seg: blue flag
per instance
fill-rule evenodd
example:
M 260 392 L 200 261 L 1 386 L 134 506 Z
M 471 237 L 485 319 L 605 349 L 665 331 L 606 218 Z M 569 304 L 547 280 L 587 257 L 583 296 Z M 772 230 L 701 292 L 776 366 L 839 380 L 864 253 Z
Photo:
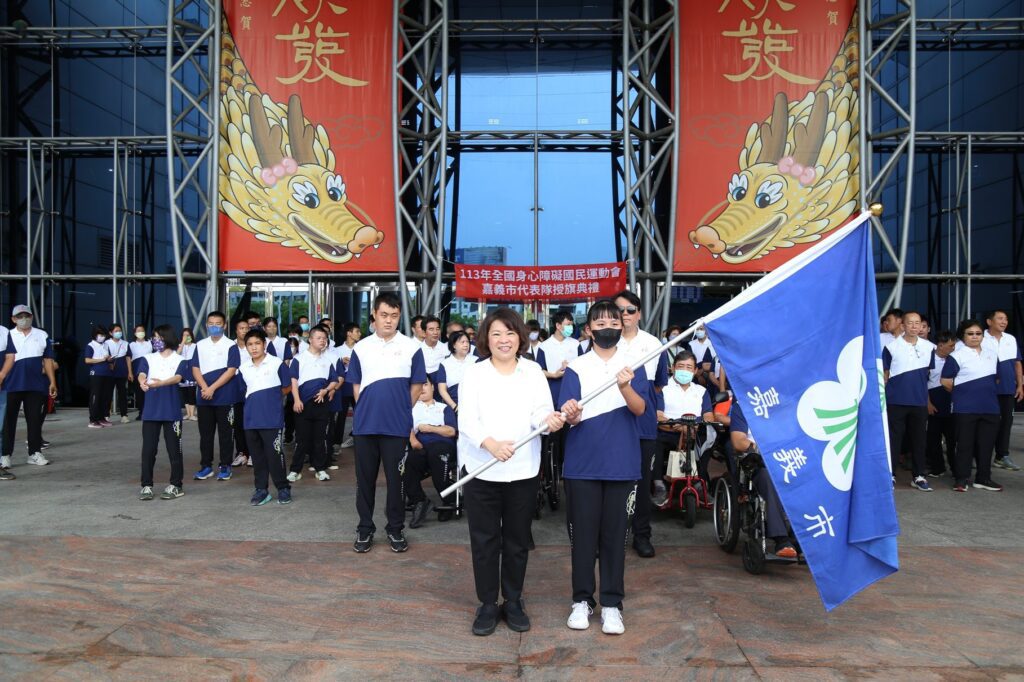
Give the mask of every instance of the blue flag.
M 886 425 L 879 320 L 872 258 L 870 225 L 866 213 L 768 275 L 704 320 L 705 324 L 807 560 L 826 610 L 830 610 L 872 583 L 898 570 L 897 541 L 899 530 L 892 489 Z

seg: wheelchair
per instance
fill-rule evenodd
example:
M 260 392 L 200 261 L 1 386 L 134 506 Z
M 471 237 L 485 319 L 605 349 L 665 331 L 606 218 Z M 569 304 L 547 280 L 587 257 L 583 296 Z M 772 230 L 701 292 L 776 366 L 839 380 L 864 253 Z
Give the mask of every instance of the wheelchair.
M 679 418 L 660 422 L 658 426 L 673 426 L 680 425 L 684 428 L 679 433 L 677 448 L 668 452 L 667 471 L 663 479 L 668 485 L 668 495 L 664 504 L 657 506 L 659 510 L 680 509 L 683 513 L 683 521 L 686 528 L 694 527 L 698 509 L 711 510 L 713 506 L 709 490 L 707 471 L 700 471 L 699 460 L 709 450 L 714 450 L 721 439 L 720 433 L 721 425 L 712 423 L 705 423 L 701 417 L 696 415 L 684 415 Z
M 463 491 L 461 487 L 452 494 L 450 504 L 438 504 L 432 509 L 440 515 L 447 512 L 457 519 L 463 516 Z M 454 483 L 461 477 L 466 475 L 465 467 L 459 468 L 457 450 L 448 455 L 445 480 L 445 487 Z M 421 476 L 421 481 L 433 480 L 428 468 Z M 406 500 L 406 511 L 412 511 L 413 505 Z M 403 458 L 400 473 L 404 477 L 405 458 Z M 410 453 L 411 447 L 406 445 L 406 457 Z
M 556 446 L 554 435 L 542 436 L 541 449 L 540 484 L 538 488 L 537 499 L 534 514 L 535 519 L 541 519 L 545 503 L 551 511 L 557 511 L 560 506 L 561 496 L 559 486 L 561 480 L 564 454 Z
M 760 453 L 754 450 L 746 453 L 738 453 L 734 461 L 726 454 L 728 472 L 715 480 L 713 501 L 715 541 L 725 553 L 733 553 L 742 534 L 744 541 L 742 549 L 742 561 L 745 570 L 752 574 L 762 574 L 767 564 L 806 564 L 805 560 L 787 520 L 787 529 L 799 555 L 794 559 L 782 558 L 767 550 L 765 503 L 755 484 L 755 476 L 765 466 Z

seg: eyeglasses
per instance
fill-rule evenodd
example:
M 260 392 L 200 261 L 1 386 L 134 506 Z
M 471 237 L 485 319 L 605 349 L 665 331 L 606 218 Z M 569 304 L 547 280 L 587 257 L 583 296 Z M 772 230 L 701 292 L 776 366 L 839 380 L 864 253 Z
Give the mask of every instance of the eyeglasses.
M 640 310 L 635 306 L 626 306 L 625 307 L 619 306 L 618 309 L 622 314 L 635 314 Z

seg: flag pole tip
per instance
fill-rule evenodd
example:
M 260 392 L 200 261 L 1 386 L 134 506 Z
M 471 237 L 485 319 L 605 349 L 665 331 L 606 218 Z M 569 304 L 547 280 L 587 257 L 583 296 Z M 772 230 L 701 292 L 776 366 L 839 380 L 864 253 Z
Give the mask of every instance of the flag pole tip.
M 883 213 L 884 208 L 882 203 L 875 202 L 869 205 L 869 210 L 874 217 L 880 217 Z

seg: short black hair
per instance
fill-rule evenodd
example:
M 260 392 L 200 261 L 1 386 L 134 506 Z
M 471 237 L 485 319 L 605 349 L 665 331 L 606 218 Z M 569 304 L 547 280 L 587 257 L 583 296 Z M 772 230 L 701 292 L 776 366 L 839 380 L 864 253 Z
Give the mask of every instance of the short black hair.
M 245 334 L 244 340 L 247 344 L 248 340 L 252 338 L 259 338 L 266 346 L 267 340 L 267 336 L 263 329 L 252 329 Z
M 438 324 L 439 328 L 441 327 L 441 321 L 439 317 L 433 316 L 426 316 L 421 319 L 420 324 L 421 329 L 425 332 L 428 325 L 435 322 Z
M 327 338 L 329 342 L 331 339 L 331 334 L 329 330 L 325 327 L 319 324 L 317 324 L 311 328 L 309 332 L 311 337 L 314 331 L 318 331 L 323 333 Z
M 154 330 L 154 335 L 159 337 L 163 340 L 165 347 L 171 350 L 177 350 L 180 343 L 180 337 L 172 326 L 168 324 L 158 326 Z
M 593 304 L 588 311 L 587 318 L 587 322 L 590 323 L 598 319 L 605 318 L 617 319 L 621 322 L 622 318 L 622 314 L 618 307 L 614 302 L 614 300 L 604 299 Z M 618 298 L 621 294 L 615 296 Z
M 325 322 L 332 323 L 333 325 L 331 318 L 326 316 L 320 319 L 317 324 L 322 326 Z
M 553 327 L 558 324 L 566 321 L 573 322 L 573 317 L 568 311 L 560 310 L 554 313 L 551 318 L 551 323 Z
M 919 314 L 922 323 L 924 324 L 928 324 L 930 327 L 930 320 L 928 316 L 921 314 L 920 316 Z
M 264 327 L 270 323 L 279 324 L 279 323 L 276 317 L 272 316 L 267 316 L 269 317 L 264 318 L 262 322 L 262 323 Z
M 309 316 L 307 315 L 300 315 L 297 319 L 299 320 L 306 319 L 307 321 L 309 320 Z
M 218 317 L 222 322 L 222 324 L 227 321 L 227 317 L 224 312 L 218 310 L 214 310 L 209 312 L 207 316 L 207 320 L 212 317 Z
M 296 323 L 292 323 L 287 327 L 287 331 L 286 335 L 294 334 L 301 335 L 302 331 L 301 326 Z
M 999 308 L 995 308 L 987 313 L 986 317 L 986 321 L 993 319 L 997 314 L 1001 313 L 1005 315 L 1009 318 L 1009 315 L 1006 310 Z
M 501 306 L 490 312 L 483 320 L 480 327 L 480 336 L 483 342 L 477 349 L 477 355 L 482 359 L 490 358 L 490 352 L 488 335 L 494 322 L 501 322 L 507 329 L 514 330 L 519 338 L 519 346 L 517 354 L 522 356 L 529 348 L 529 334 L 527 327 L 519 313 L 507 307 Z
M 965 333 L 967 329 L 976 326 L 984 332 L 984 326 L 975 319 L 969 318 L 960 322 L 957 328 L 956 333 L 957 338 L 961 340 L 965 339 Z
M 540 326 L 539 322 L 535 319 L 530 319 L 525 322 L 526 327 L 531 331 L 540 331 Z
M 896 317 L 902 319 L 904 312 L 902 309 L 894 307 L 889 310 L 883 317 L 895 316 Z
M 248 321 L 254 318 L 258 320 L 262 319 L 261 315 L 254 311 L 250 310 L 245 312 L 243 316 L 244 320 Z
M 375 297 L 373 304 L 373 311 L 376 312 L 380 309 L 381 305 L 385 305 L 400 310 L 402 309 L 402 304 L 398 296 L 390 292 L 382 292 Z
M 695 355 L 689 349 L 683 349 L 679 350 L 673 359 L 673 366 L 680 361 L 691 360 L 693 361 L 695 366 L 698 364 Z
M 417 315 L 413 317 L 412 317 L 410 322 L 413 327 L 418 327 L 420 322 L 424 319 L 424 315 Z
M 346 335 L 355 329 L 360 329 L 360 325 L 355 322 L 348 322 L 343 325 L 343 330 Z
M 468 334 L 464 331 L 459 330 L 451 333 L 448 337 L 447 345 L 449 349 L 450 353 L 454 354 L 455 350 L 454 346 L 460 339 L 464 337 L 468 339 Z
M 946 343 L 951 342 L 956 340 L 956 338 L 953 331 L 949 330 L 943 330 L 937 334 L 935 341 L 936 344 Z
M 640 309 L 642 305 L 641 299 L 629 289 L 624 289 L 611 298 L 612 303 L 615 299 L 624 298 L 632 305 Z

